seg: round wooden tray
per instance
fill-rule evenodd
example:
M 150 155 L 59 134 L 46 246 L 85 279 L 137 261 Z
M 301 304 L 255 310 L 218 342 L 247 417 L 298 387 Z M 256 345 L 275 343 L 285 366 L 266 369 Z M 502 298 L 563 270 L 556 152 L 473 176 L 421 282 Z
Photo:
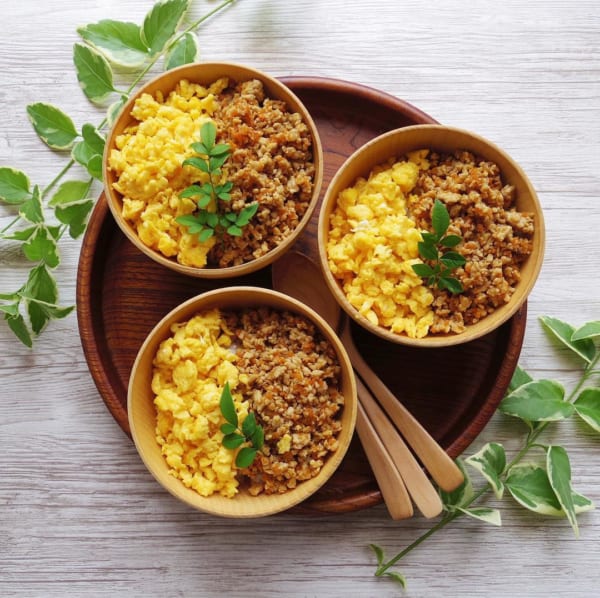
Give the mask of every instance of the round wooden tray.
M 106 405 L 122 429 L 129 435 L 126 403 L 128 378 L 137 352 L 147 334 L 162 316 L 183 301 L 203 291 L 223 285 L 244 284 L 271 287 L 270 268 L 233 280 L 192 279 L 168 270 L 141 254 L 117 228 L 102 194 L 92 214 L 82 245 L 77 278 L 77 315 L 82 345 L 91 374 Z M 456 457 L 471 443 L 489 420 L 506 390 L 518 360 L 526 324 L 526 305 L 497 331 L 470 343 L 439 349 L 419 349 L 388 343 L 361 329 L 354 328 L 355 340 L 365 358 L 395 394 L 427 428 L 451 456 Z M 437 122 L 422 111 L 394 97 L 370 88 L 339 80 L 309 77 L 287 77 L 282 79 L 307 106 L 317 124 L 324 148 L 324 189 L 347 156 L 368 140 L 388 130 L 412 124 Z M 310 514 L 349 512 L 381 503 L 382 498 L 360 445 L 356 437 L 339 470 L 323 488 L 294 510 Z M 311 223 L 294 247 L 316 259 L 317 208 Z

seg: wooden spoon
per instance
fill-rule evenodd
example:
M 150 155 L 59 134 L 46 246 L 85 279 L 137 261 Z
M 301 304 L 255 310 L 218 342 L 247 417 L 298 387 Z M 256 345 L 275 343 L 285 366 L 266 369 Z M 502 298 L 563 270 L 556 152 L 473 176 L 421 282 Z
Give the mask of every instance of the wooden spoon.
M 390 459 L 396 476 L 399 472 L 414 502 L 425 517 L 433 517 L 441 512 L 442 504 L 438 494 L 399 434 L 363 383 L 357 378 L 358 395 L 360 402 L 357 427 L 358 433 L 387 505 L 391 508 L 383 488 L 390 484 Z M 291 295 L 309 305 L 327 320 L 334 329 L 338 326 L 340 311 L 339 305 L 325 286 L 319 269 L 307 256 L 294 252 L 289 252 L 272 266 L 272 274 L 274 287 Z M 377 474 L 376 467 L 380 469 L 385 477 Z M 395 484 L 400 486 L 396 478 Z

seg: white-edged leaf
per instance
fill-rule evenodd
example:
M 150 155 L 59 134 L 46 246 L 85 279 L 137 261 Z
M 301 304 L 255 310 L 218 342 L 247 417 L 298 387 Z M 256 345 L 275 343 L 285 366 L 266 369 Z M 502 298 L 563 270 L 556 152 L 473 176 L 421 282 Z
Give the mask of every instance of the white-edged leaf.
M 563 516 L 564 514 L 551 485 L 545 469 L 536 464 L 530 463 L 523 463 L 512 467 L 505 483 L 506 488 L 517 502 L 529 510 L 547 516 Z
M 142 29 L 141 37 L 142 41 L 149 50 L 151 55 L 159 54 L 174 36 L 189 6 L 189 0 L 161 0 L 155 4 L 145 17 Z
M 78 136 L 78 132 L 71 118 L 58 108 L 52 105 L 40 102 L 28 105 L 26 109 L 29 118 L 35 131 L 42 141 L 52 149 L 63 150 L 70 148 Z
M 502 445 L 492 442 L 485 445 L 476 453 L 465 460 L 465 463 L 469 465 L 481 473 L 482 476 L 487 480 L 498 499 L 502 498 L 504 487 L 503 483 L 500 477 L 506 465 L 506 457 L 504 449 Z
M 166 71 L 182 65 L 192 63 L 197 61 L 199 57 L 199 46 L 197 36 L 191 32 L 187 32 L 177 41 L 165 56 L 164 65 Z
M 25 345 L 30 348 L 32 347 L 33 343 L 31 334 L 22 315 L 20 314 L 13 315 L 5 314 L 5 319 L 9 327 L 18 339 Z
M 50 206 L 64 205 L 87 198 L 87 196 L 91 186 L 89 181 L 71 180 L 62 183 L 52 197 L 48 204 Z
M 102 180 L 102 156 L 104 149 L 105 139 L 92 124 L 83 124 L 82 131 L 83 140 L 77 143 L 72 150 L 72 156 L 74 160 L 86 168 L 89 174 L 95 178 Z
M 28 259 L 33 262 L 42 262 L 46 264 L 51 268 L 55 268 L 59 264 L 60 260 L 56 241 L 46 227 L 40 226 L 22 247 L 23 252 Z
M 372 543 L 368 545 L 373 551 L 375 553 L 378 565 L 382 564 L 384 560 L 384 554 L 383 549 L 379 546 L 375 544 Z
M 19 170 L 9 167 L 0 167 L 0 199 L 6 203 L 16 205 L 21 203 L 31 196 L 30 185 L 29 179 L 25 173 Z
M 529 375 L 527 371 L 517 365 L 514 372 L 508 387 L 508 393 L 512 392 L 521 386 L 529 382 L 533 381 L 533 378 Z
M 458 488 L 451 492 L 447 492 L 440 489 L 439 492 L 445 510 L 450 511 L 455 511 L 457 507 L 464 506 L 472 500 L 474 496 L 474 491 L 471 479 L 464 466 L 463 460 L 459 458 L 455 462 L 464 475 L 464 481 Z
M 577 514 L 590 511 L 595 509 L 594 503 L 588 498 L 574 491 L 573 494 L 573 501 L 576 515 Z
M 59 221 L 69 226 L 69 233 L 72 238 L 78 238 L 85 230 L 88 217 L 94 205 L 93 199 L 84 199 L 69 204 L 56 206 L 55 215 Z
M 550 484 L 568 520 L 572 527 L 576 537 L 579 535 L 578 523 L 576 517 L 572 486 L 571 485 L 571 469 L 569 459 L 567 453 L 563 447 L 557 446 L 549 446 L 547 452 L 547 471 Z
M 578 416 L 596 431 L 600 433 L 600 388 L 585 388 L 578 396 L 573 405 Z
M 584 324 L 573 332 L 571 339 L 573 341 L 579 341 L 594 338 L 600 336 L 600 321 L 592 321 Z
M 33 224 L 39 224 L 44 222 L 44 218 L 43 209 L 41 201 L 41 193 L 39 188 L 36 184 L 30 197 L 29 197 L 19 205 L 19 215 L 25 220 Z
M 540 320 L 545 329 L 552 334 L 563 344 L 587 362 L 590 363 L 595 356 L 596 350 L 594 343 L 590 339 L 586 338 L 579 340 L 573 340 L 573 336 L 575 332 L 574 327 L 567 323 L 558 319 L 547 316 L 541 316 Z
M 471 508 L 465 508 L 459 507 L 458 510 L 471 517 L 499 527 L 502 525 L 500 511 L 497 509 L 483 507 Z
M 556 381 L 541 379 L 527 383 L 519 387 L 503 399 L 498 408 L 502 413 L 519 418 L 527 422 L 554 421 L 564 419 L 573 414 L 574 408 L 570 403 L 564 400 L 564 388 Z
M 33 299 L 44 302 L 48 304 L 55 304 L 58 297 L 58 291 L 56 281 L 45 264 L 41 264 L 31 269 L 22 294 L 25 299 Z
M 75 42 L 74 47 L 73 58 L 78 81 L 84 93 L 92 102 L 100 104 L 104 102 L 112 93 L 116 91 L 113 86 L 113 75 L 110 65 L 104 56 L 90 46 Z
M 78 32 L 85 41 L 105 56 L 109 62 L 123 69 L 138 69 L 149 57 L 149 52 L 142 39 L 140 26 L 134 23 L 107 19 L 78 28 Z

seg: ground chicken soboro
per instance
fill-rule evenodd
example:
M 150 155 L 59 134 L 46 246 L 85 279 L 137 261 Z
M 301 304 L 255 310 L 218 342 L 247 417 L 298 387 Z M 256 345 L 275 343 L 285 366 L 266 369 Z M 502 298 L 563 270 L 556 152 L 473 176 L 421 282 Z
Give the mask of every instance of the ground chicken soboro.
M 466 265 L 453 272 L 465 288 L 463 293 L 454 295 L 444 290 L 434 289 L 434 320 L 429 333 L 461 333 L 467 325 L 474 324 L 510 300 L 520 279 L 520 265 L 533 250 L 534 214 L 517 211 L 515 207 L 515 187 L 503 183 L 499 166 L 467 151 L 457 151 L 452 154 L 429 153 L 409 198 L 408 209 L 420 229 L 431 230 L 431 210 L 436 197 L 445 204 L 451 219 L 448 233 L 460 235 L 463 240 L 456 250 L 466 258 Z
M 226 314 L 227 328 L 234 331 L 237 358 L 236 365 L 240 372 L 240 390 L 248 402 L 249 411 L 254 412 L 265 433 L 265 445 L 245 474 L 249 477 L 249 492 L 254 495 L 264 492 L 268 494 L 281 493 L 293 488 L 300 482 L 316 477 L 328 456 L 337 449 L 344 398 L 340 390 L 340 367 L 333 347 L 318 331 L 315 325 L 302 316 L 262 308 Z
M 222 78 L 205 87 L 182 79 L 167 96 L 143 94 L 137 99 L 131 113 L 135 122 L 116 138 L 116 146 L 109 154 L 109 167 L 115 176 L 114 188 L 123 196 L 123 217 L 131 223 L 144 244 L 167 257 L 174 257 L 180 264 L 201 268 L 208 266 L 230 267 L 261 257 L 279 244 L 294 231 L 308 208 L 312 195 L 315 169 L 311 134 L 300 114 L 291 112 L 284 102 L 266 97 L 262 83 L 257 80 L 237 82 Z M 178 196 L 189 184 L 206 182 L 206 175 L 192 166 L 182 166 L 183 161 L 193 155 L 190 144 L 199 140 L 200 127 L 208 120 L 214 120 L 218 130 L 218 142 L 230 144 L 231 154 L 223 169 L 223 179 L 235 183 L 228 210 L 238 212 L 246 205 L 259 202 L 259 209 L 239 238 L 225 234 L 221 242 L 214 238 L 201 242 L 182 225 L 175 221 L 176 217 L 196 211 L 196 201 Z

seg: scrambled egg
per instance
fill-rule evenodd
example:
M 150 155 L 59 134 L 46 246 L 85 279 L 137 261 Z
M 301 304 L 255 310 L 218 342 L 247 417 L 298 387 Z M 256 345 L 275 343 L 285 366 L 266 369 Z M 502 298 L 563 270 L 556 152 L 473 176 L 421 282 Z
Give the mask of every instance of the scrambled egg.
M 349 302 L 371 323 L 390 329 L 393 333 L 402 333 L 411 338 L 425 337 L 433 321 L 432 294 L 412 268 L 412 264 L 419 263 L 418 244 L 423 238 L 412 219 L 407 216 L 407 196 L 416 184 L 420 165 L 426 162 L 426 150 L 410 153 L 407 160 L 384 164 L 375 168 L 367 179 L 359 178 L 355 185 L 342 191 L 337 198 L 337 204 L 330 217 L 330 228 L 327 246 L 328 261 L 332 273 L 338 279 Z
M 233 497 L 238 491 L 235 462 L 236 452 L 222 446 L 223 435 L 219 428 L 225 421 L 220 410 L 220 398 L 225 383 L 229 382 L 239 418 L 242 422 L 248 413 L 247 404 L 235 390 L 242 376 L 235 365 L 236 355 L 230 350 L 231 339 L 217 308 L 195 316 L 185 323 L 175 324 L 171 327 L 172 335 L 161 343 L 155 357 L 152 384 L 157 412 L 156 439 L 170 468 L 170 473 L 203 496 L 208 496 L 216 492 L 226 497 Z
M 193 182 L 200 181 L 203 173 L 190 166 L 182 167 L 182 162 L 193 154 L 189 144 L 198 140 L 200 128 L 213 114 L 217 105 L 216 97 L 229 83 L 224 77 L 206 88 L 183 79 L 165 99 L 159 91 L 155 98 L 148 94 L 142 94 L 136 101 L 131 114 L 138 122 L 128 127 L 116 140 L 116 148 L 111 150 L 108 160 L 109 168 L 117 175 L 113 188 L 122 195 L 122 213 L 124 218 L 132 224 L 142 243 L 168 257 L 175 257 L 179 263 L 200 268 L 206 265 L 207 254 L 215 242 L 214 238 L 201 243 L 196 236 L 188 234 L 186 228 L 174 221 L 177 216 L 191 213 L 197 208 L 193 199 L 179 197 L 179 193 Z

